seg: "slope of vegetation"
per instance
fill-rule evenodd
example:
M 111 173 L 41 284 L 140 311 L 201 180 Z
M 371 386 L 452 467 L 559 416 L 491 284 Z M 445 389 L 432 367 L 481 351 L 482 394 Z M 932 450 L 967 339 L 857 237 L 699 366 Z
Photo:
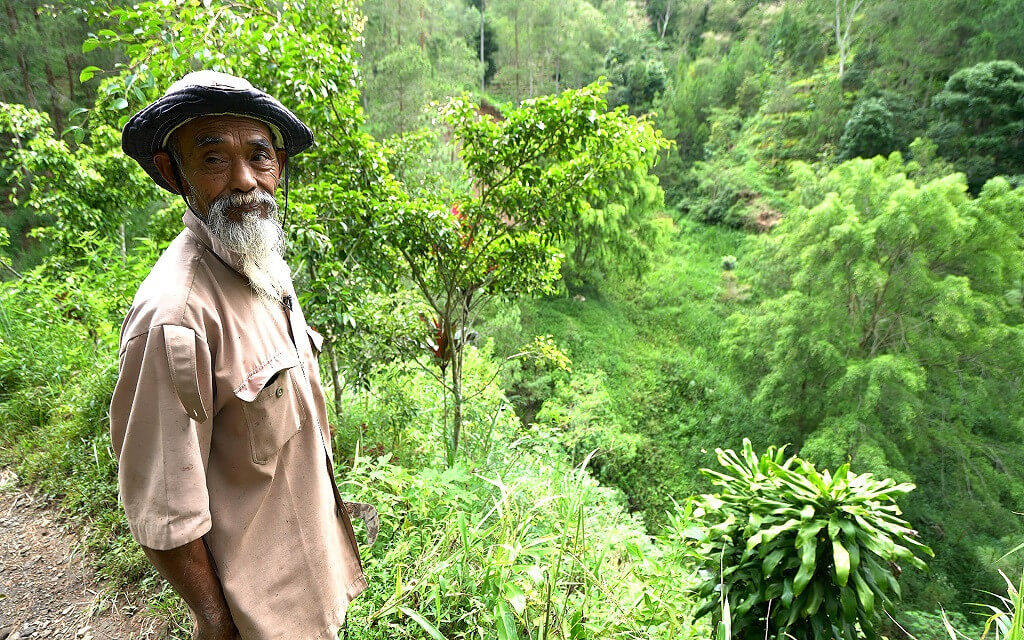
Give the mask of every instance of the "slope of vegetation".
M 61 503 L 118 587 L 148 589 L 185 638 L 185 612 L 130 540 L 117 500 L 106 408 L 116 373 L 117 328 L 140 280 L 179 227 L 180 203 L 161 194 L 119 149 L 119 127 L 175 79 L 194 67 L 235 73 L 276 94 L 317 131 L 318 147 L 295 161 L 291 184 L 290 259 L 307 316 L 328 337 L 323 366 L 346 494 L 380 507 L 384 529 L 366 556 L 372 588 L 354 604 L 348 637 L 707 638 L 765 633 L 903 637 L 885 616 L 878 626 L 874 599 L 918 639 L 951 637 L 938 609 L 956 610 L 952 624 L 970 634 L 980 591 L 1003 593 L 1019 569 L 1024 505 L 1024 14 L 1015 0 L 297 0 L 256 2 L 3 1 L 7 28 L 0 43 L 12 69 L 0 76 L 0 462 Z M 761 516 L 734 530 L 705 507 L 730 502 L 700 469 L 739 459 L 764 462 L 739 490 L 774 500 L 768 478 L 858 473 L 915 485 L 886 495 L 935 554 L 925 572 L 887 543 L 866 542 L 866 589 L 838 570 L 853 535 L 834 528 L 821 547 L 802 534 L 784 562 L 770 540 L 753 540 Z M 800 462 L 754 455 L 786 444 Z M 746 578 L 728 583 L 723 548 Z M 790 593 L 785 610 L 761 607 Z

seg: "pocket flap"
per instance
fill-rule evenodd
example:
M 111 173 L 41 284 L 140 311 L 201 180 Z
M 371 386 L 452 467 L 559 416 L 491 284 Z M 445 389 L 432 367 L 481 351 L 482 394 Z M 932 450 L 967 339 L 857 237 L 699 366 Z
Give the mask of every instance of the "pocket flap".
M 297 366 L 299 362 L 297 354 L 289 351 L 283 351 L 276 354 L 248 374 L 244 381 L 233 392 L 237 398 L 246 402 L 252 402 L 273 376 L 280 371 Z
M 317 354 L 321 353 L 323 349 L 323 343 L 324 339 L 322 335 L 307 325 L 307 333 L 314 349 Z
M 208 416 L 200 391 L 197 368 L 196 337 L 194 330 L 181 326 L 163 325 L 163 334 L 166 353 L 172 384 L 181 403 L 190 418 L 199 423 L 205 422 Z

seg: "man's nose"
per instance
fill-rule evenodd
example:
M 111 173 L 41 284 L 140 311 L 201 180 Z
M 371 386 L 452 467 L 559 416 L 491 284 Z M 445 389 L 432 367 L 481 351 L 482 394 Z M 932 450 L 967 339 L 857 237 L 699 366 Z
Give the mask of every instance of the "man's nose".
M 230 187 L 232 191 L 243 192 L 248 192 L 252 190 L 258 185 L 255 173 L 246 161 L 235 161 L 232 166 Z

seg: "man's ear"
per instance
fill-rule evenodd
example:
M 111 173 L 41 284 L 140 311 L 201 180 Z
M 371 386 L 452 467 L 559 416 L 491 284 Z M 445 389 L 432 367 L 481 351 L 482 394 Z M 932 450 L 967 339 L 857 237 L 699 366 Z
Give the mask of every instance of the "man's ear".
M 165 151 L 158 151 L 153 156 L 154 163 L 165 181 L 170 184 L 176 194 L 181 194 L 181 186 L 178 181 L 174 170 L 172 166 L 172 160 L 169 153 Z

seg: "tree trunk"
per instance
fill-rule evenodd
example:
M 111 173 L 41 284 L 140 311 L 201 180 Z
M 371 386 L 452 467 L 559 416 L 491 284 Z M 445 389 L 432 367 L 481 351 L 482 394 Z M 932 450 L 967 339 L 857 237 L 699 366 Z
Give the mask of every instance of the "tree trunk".
M 844 50 L 844 42 L 842 38 L 840 4 L 840 0 L 835 0 L 835 25 L 834 29 L 836 42 L 839 55 L 839 77 L 841 78 L 844 72 L 845 53 Z
M 849 53 L 852 25 L 857 13 L 865 0 L 853 0 L 849 12 L 844 15 L 844 10 L 846 7 L 846 0 L 835 0 L 836 13 L 835 14 L 835 25 L 834 27 L 839 56 L 839 78 L 841 79 L 845 71 L 845 64 Z M 845 28 L 842 22 L 845 17 Z
M 485 24 L 484 17 L 484 8 L 485 0 L 480 0 L 480 36 L 479 40 L 480 46 L 480 59 L 482 71 L 481 82 L 481 92 L 487 90 L 485 86 L 486 82 L 487 66 L 485 56 L 485 41 L 484 28 Z
M 44 70 L 49 90 L 50 98 L 51 114 L 55 130 L 58 135 L 64 130 L 63 111 L 61 107 L 59 93 L 56 84 L 55 76 L 49 61 L 44 55 L 43 59 L 44 65 Z M 40 10 L 37 3 L 34 2 L 31 7 L 37 28 L 37 33 L 40 38 L 43 38 L 43 28 L 40 18 Z
M 514 24 L 514 56 L 515 78 L 515 94 L 514 92 L 515 105 L 518 106 L 520 102 L 520 71 L 519 48 L 519 15 L 518 6 L 517 4 L 513 14 Z
M 74 86 L 75 88 L 73 69 L 70 52 L 65 55 L 65 60 L 68 85 L 68 94 L 69 103 L 74 104 Z
M 342 386 L 340 372 L 338 364 L 336 352 L 333 347 L 333 344 L 327 343 L 324 349 L 327 351 L 329 368 L 332 382 L 332 393 L 333 401 L 336 413 L 340 415 L 342 402 Z
M 453 406 L 452 429 L 452 443 L 448 463 L 449 467 L 453 466 L 457 459 L 462 427 L 462 391 L 461 387 L 462 369 L 462 346 L 453 344 L 453 355 L 451 364 L 452 370 L 452 386 Z
M 421 53 L 425 53 L 425 30 L 424 11 L 421 3 L 419 10 L 420 29 L 419 38 L 419 42 Z
M 126 236 L 126 228 L 123 221 L 119 226 L 119 251 L 123 266 L 127 266 Z
M 556 39 L 555 64 L 555 92 L 556 94 L 560 93 L 560 70 L 561 56 L 562 34 L 563 29 L 562 24 L 562 6 L 559 2 L 558 11 L 557 36 Z
M 666 34 L 667 26 L 671 17 L 672 9 L 675 0 L 666 0 L 666 11 L 662 22 L 660 26 L 659 33 L 660 39 L 664 39 Z
M 29 105 L 36 110 L 40 109 L 39 103 L 32 88 L 28 65 L 24 55 L 23 47 L 17 45 L 16 59 L 21 73 L 24 88 Z M 9 2 L 5 4 L 6 11 L 12 39 L 16 39 L 19 29 L 19 25 L 14 4 Z

